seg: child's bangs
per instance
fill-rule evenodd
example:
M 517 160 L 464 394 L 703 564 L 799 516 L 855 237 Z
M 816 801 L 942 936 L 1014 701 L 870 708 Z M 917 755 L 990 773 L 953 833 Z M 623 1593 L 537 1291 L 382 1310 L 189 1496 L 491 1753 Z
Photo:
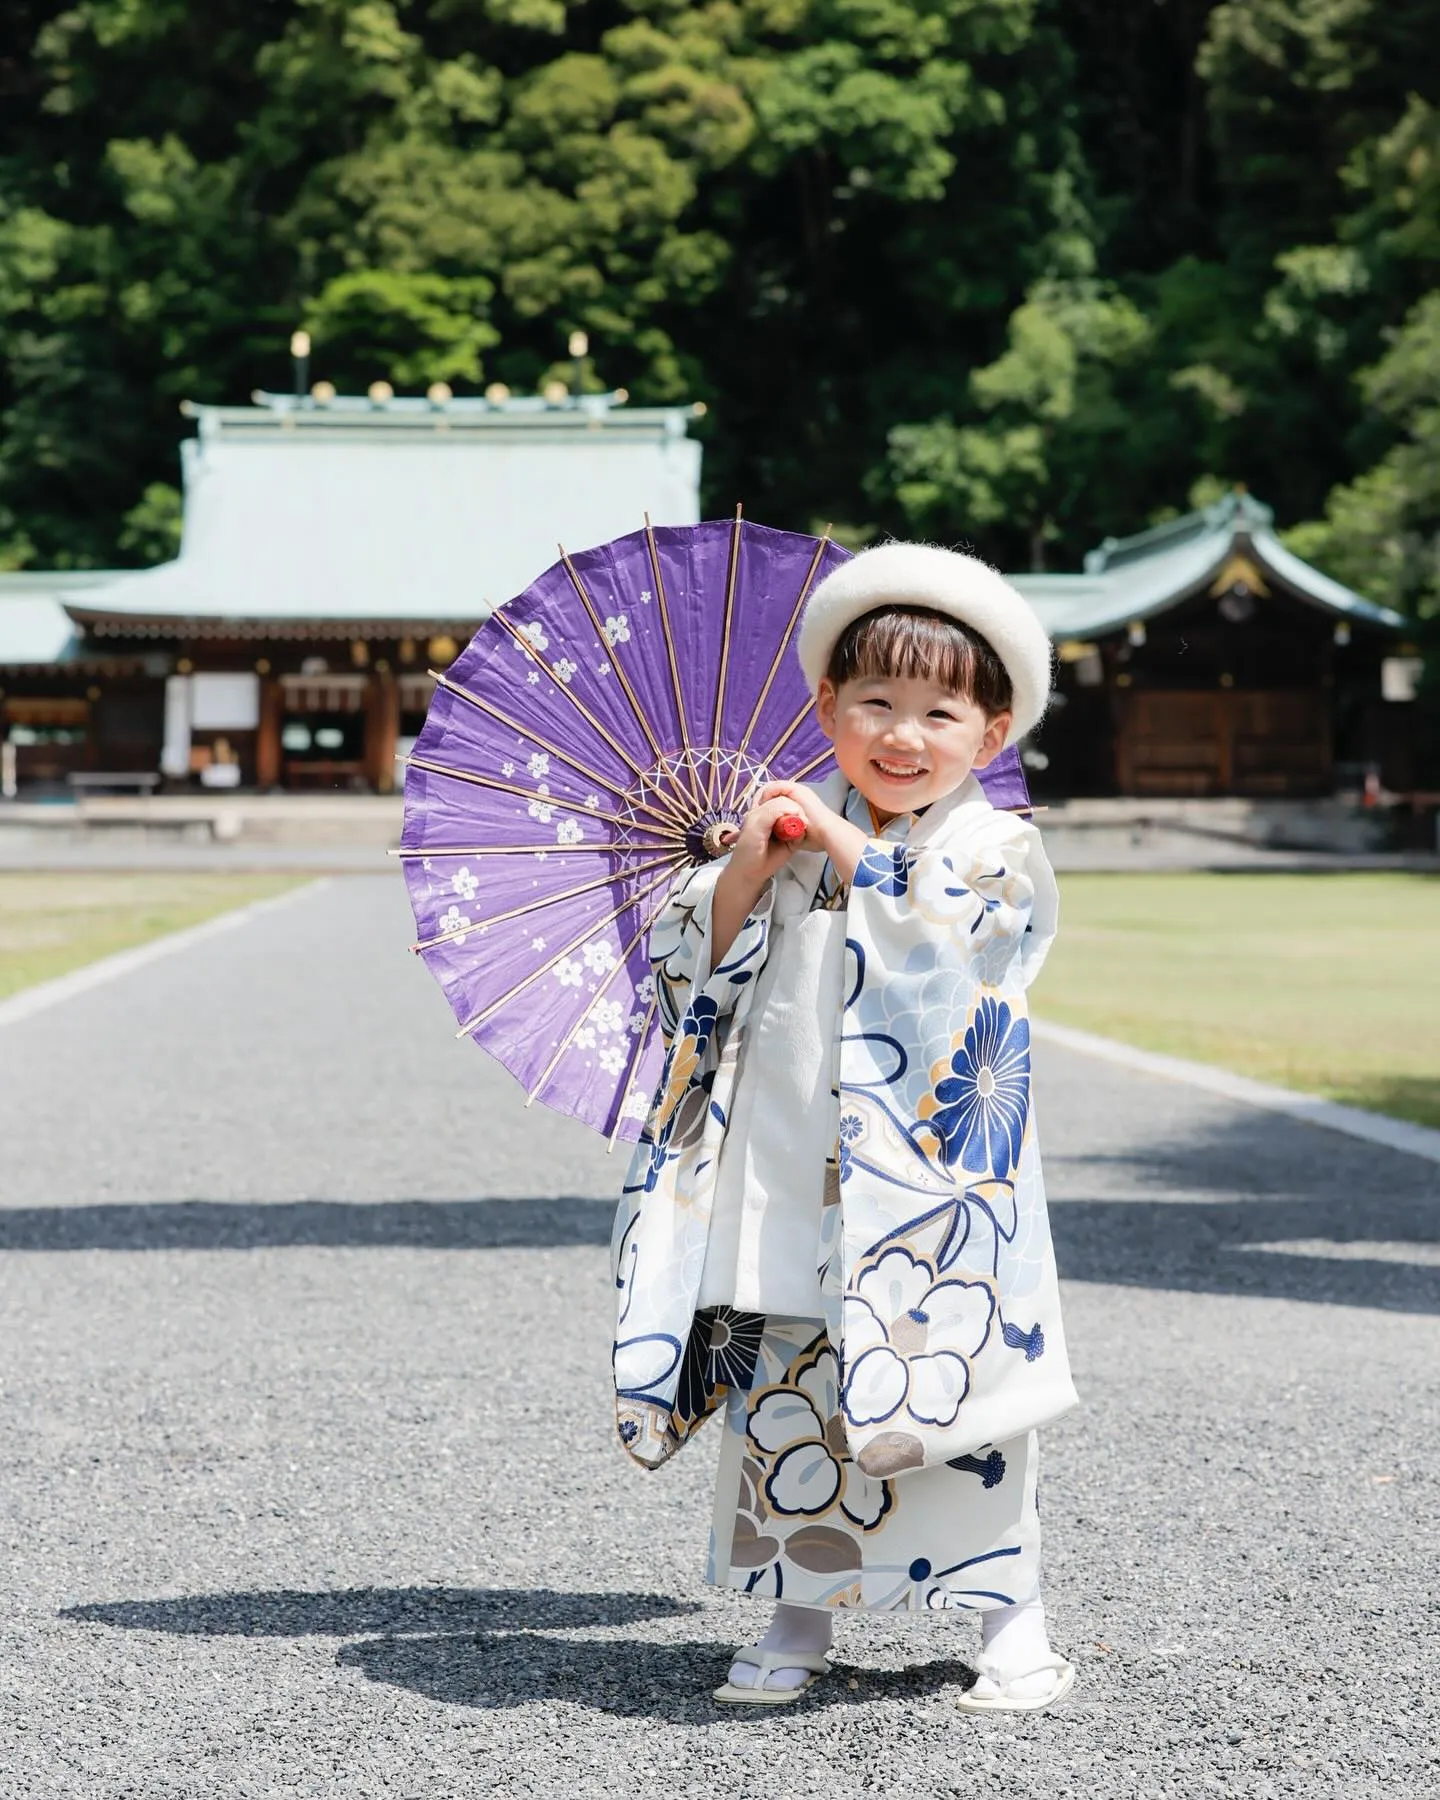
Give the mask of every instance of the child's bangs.
M 953 694 L 968 698 L 992 715 L 1009 707 L 1013 695 L 1007 671 L 989 644 L 946 615 L 916 608 L 888 608 L 860 618 L 847 628 L 836 645 L 827 675 L 835 684 L 866 677 L 931 680 Z

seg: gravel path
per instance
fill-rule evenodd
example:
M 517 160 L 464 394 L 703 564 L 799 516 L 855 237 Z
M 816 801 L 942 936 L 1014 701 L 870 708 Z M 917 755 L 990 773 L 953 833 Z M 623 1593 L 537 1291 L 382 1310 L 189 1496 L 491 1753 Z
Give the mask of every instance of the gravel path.
M 4 1328 L 0 1493 L 9 1606 L 0 1622 L 0 1796 L 249 1796 L 750 1796 L 843 1800 L 864 1794 L 1069 1797 L 1364 1795 L 1439 1790 L 1436 1558 L 1440 1548 L 1440 1171 L 1434 1166 L 1045 1047 L 1040 1072 L 1047 1156 L 1081 1410 L 1048 1434 L 1044 1504 L 1054 1636 L 1080 1667 L 1074 1701 L 1043 1718 L 971 1721 L 949 1704 L 978 1640 L 970 1621 L 845 1621 L 837 1675 L 795 1710 L 756 1718 L 714 1709 L 706 1694 L 761 1614 L 700 1584 L 714 1444 L 706 1437 L 653 1479 L 628 1468 L 608 1430 L 606 1236 L 619 1167 L 579 1127 L 521 1107 L 510 1079 L 452 1036 L 442 997 L 403 952 L 409 925 L 398 878 L 337 881 L 237 930 L 0 1031 L 0 1267 Z

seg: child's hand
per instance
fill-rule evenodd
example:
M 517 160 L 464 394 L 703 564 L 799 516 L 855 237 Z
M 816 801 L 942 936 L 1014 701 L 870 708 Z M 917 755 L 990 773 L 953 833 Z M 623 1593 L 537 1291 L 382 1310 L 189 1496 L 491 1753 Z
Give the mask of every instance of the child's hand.
M 787 803 L 784 810 L 793 815 L 798 815 L 805 825 L 805 836 L 791 845 L 792 849 L 819 850 L 829 854 L 835 837 L 835 826 L 845 824 L 840 816 L 820 799 L 813 789 L 797 782 L 780 781 L 767 784 L 760 792 L 759 800 L 764 806 L 781 799 Z
M 713 905 L 713 963 L 717 967 L 728 951 L 746 917 L 768 883 L 808 838 L 784 839 L 774 836 L 777 821 L 802 812 L 795 799 L 786 794 L 761 799 L 752 807 L 728 851 L 728 861 L 716 884 Z
M 866 846 L 866 835 L 823 801 L 812 788 L 796 782 L 771 782 L 761 790 L 760 800 L 765 805 L 781 804 L 805 819 L 806 835 L 788 848 L 821 851 L 829 858 L 841 881 L 847 884 L 853 881 L 856 865 Z
M 810 828 L 809 819 L 789 793 L 780 794 L 767 787 L 747 815 L 730 849 L 730 866 L 738 878 L 757 891 L 788 862 L 796 850 L 806 843 Z M 803 838 L 776 837 L 774 828 L 783 819 L 798 815 L 805 820 L 807 837 Z

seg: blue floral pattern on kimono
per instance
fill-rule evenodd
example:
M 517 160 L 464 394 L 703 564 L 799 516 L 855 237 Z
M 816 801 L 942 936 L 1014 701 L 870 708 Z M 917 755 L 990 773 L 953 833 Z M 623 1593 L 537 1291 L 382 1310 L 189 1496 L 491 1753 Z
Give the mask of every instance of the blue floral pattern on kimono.
M 1050 1421 L 1073 1405 L 1031 1095 L 1030 1035 L 1025 993 L 1054 934 L 1055 886 L 1033 825 L 992 808 L 974 779 L 918 816 L 895 821 L 866 843 L 846 902 L 845 1002 L 836 1023 L 835 1150 L 818 1251 L 845 1443 L 859 1475 L 885 1482 L 913 1469 L 950 1465 Z M 618 1213 L 613 1252 L 619 1315 L 615 1359 L 618 1418 L 625 1448 L 650 1467 L 666 1459 L 738 1382 L 736 1366 L 712 1355 L 713 1314 L 695 1314 L 716 1175 L 755 979 L 768 951 L 773 882 L 716 968 L 710 968 L 710 913 L 721 864 L 710 864 L 681 883 L 652 932 L 651 954 L 669 1053 Z M 801 853 L 778 876 L 826 899 L 823 859 Z M 865 803 L 836 776 L 819 793 L 869 833 Z

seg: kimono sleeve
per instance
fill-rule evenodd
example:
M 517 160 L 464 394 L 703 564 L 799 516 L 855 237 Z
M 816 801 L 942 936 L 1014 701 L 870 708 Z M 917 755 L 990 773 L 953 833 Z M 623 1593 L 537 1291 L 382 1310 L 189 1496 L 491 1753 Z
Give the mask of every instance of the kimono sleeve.
M 742 991 L 756 978 L 767 956 L 775 884 L 769 884 L 742 925 L 719 966 L 714 966 L 713 909 L 715 887 L 727 861 L 720 859 L 696 869 L 673 893 L 650 931 L 650 957 L 663 1036 L 670 1041 L 695 1000 L 702 997 L 714 1003 L 714 1016 L 723 1017 L 733 1012 Z
M 894 970 L 904 966 L 909 942 L 939 944 L 945 961 L 966 963 L 975 980 L 988 986 L 1000 983 L 1013 968 L 1023 986 L 1034 978 L 1054 936 L 1057 909 L 1054 880 L 1035 828 L 1012 815 L 997 812 L 985 825 L 957 842 L 913 846 L 871 839 L 857 864 L 850 899 L 850 918 L 861 927 L 858 936 L 881 949 L 884 963 Z

